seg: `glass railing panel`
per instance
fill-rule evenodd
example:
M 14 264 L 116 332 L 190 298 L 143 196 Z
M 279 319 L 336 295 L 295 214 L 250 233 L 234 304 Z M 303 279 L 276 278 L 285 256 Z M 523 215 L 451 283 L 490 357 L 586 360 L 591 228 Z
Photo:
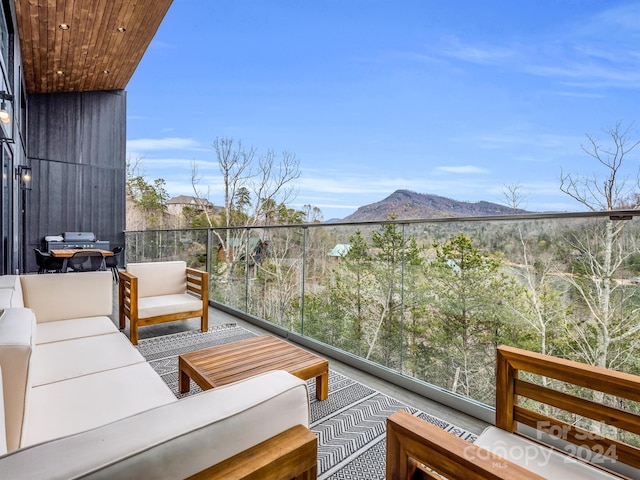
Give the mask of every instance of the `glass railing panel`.
M 126 261 L 130 263 L 154 261 L 164 261 L 181 260 L 186 261 L 189 267 L 201 269 L 206 268 L 207 241 L 207 230 L 201 229 L 191 229 L 187 230 L 161 230 L 142 232 L 126 232 Z
M 426 276 L 423 280 L 426 288 L 423 300 L 424 316 L 419 323 L 423 342 L 411 342 L 409 328 L 405 337 L 405 368 L 421 362 L 426 366 L 406 373 L 452 391 L 490 405 L 494 404 L 495 380 L 495 350 L 498 345 L 505 344 L 623 371 L 637 371 L 638 321 L 632 318 L 638 307 L 638 287 L 633 283 L 637 254 L 637 222 L 612 221 L 606 217 L 590 218 L 536 219 L 483 222 L 451 222 L 427 225 L 417 243 L 425 245 Z M 631 357 L 629 348 L 636 352 Z
M 366 355 L 365 338 L 359 327 L 365 323 L 360 320 L 364 314 L 353 291 L 357 291 L 357 287 L 351 285 L 350 271 L 345 265 L 345 256 L 349 250 L 350 237 L 355 233 L 352 226 L 328 225 L 322 228 L 307 228 L 305 267 L 302 332 L 306 336 L 360 356 Z
M 509 236 L 486 235 L 488 224 L 484 222 L 453 222 L 407 225 L 405 231 L 407 246 L 405 253 L 404 294 L 405 316 L 403 336 L 404 347 L 402 369 L 403 373 L 461 395 L 486 403 L 492 403 L 495 386 L 495 346 L 503 342 L 507 333 L 502 328 L 511 324 L 502 320 L 509 317 L 507 302 L 514 289 L 514 281 L 506 272 L 508 263 L 504 256 L 504 245 L 500 240 Z
M 211 264 L 210 268 L 211 276 L 211 298 L 214 300 L 242 311 L 247 311 L 247 241 L 251 242 L 249 228 L 233 228 L 231 229 L 211 229 L 212 247 Z
M 403 254 L 404 248 L 402 226 L 395 224 L 364 225 L 357 228 L 339 225 L 323 228 L 309 228 L 309 245 L 316 248 L 316 252 L 307 251 L 305 290 L 304 334 L 311 337 L 390 368 L 400 369 L 402 353 L 403 293 Z
M 303 269 L 305 233 L 301 227 L 286 227 L 282 228 L 264 228 L 252 229 L 247 251 L 248 259 L 247 283 L 248 287 L 247 312 L 253 315 L 285 328 L 293 332 L 301 333 L 302 318 L 300 301 L 303 290 Z

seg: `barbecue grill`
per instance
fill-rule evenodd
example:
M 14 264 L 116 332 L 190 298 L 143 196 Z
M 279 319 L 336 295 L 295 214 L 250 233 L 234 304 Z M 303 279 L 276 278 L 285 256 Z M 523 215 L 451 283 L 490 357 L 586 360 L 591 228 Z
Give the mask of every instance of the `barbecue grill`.
M 47 251 L 54 249 L 83 248 L 93 248 L 107 250 L 111 249 L 108 241 L 97 240 L 96 235 L 92 232 L 64 232 L 64 234 L 45 237 L 47 247 Z

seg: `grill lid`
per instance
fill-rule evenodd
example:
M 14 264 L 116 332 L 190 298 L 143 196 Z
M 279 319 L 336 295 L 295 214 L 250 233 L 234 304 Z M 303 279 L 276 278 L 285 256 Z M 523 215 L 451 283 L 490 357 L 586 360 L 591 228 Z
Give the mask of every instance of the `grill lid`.
M 84 242 L 82 241 L 91 242 L 96 242 L 96 235 L 92 232 L 64 232 L 63 236 L 66 242 Z

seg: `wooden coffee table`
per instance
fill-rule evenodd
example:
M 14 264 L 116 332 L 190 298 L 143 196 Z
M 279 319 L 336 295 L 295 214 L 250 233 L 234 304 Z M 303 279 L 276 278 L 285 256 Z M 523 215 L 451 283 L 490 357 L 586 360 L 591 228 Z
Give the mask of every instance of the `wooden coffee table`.
M 178 386 L 180 394 L 190 391 L 190 378 L 204 390 L 232 383 L 262 373 L 275 370 L 285 370 L 304 381 L 316 377 L 316 398 L 324 401 L 328 395 L 328 361 L 291 344 L 269 335 L 265 335 L 216 346 L 184 354 L 179 356 L 179 373 Z

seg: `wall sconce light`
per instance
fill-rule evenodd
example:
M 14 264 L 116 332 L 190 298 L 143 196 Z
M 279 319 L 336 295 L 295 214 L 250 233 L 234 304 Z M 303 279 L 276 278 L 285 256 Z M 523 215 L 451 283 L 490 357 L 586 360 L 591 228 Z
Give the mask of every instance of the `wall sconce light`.
M 13 134 L 14 124 L 12 116 L 14 112 L 13 105 L 14 96 L 4 91 L 0 91 L 0 143 L 14 143 Z
M 32 183 L 32 168 L 24 165 L 19 165 L 16 170 L 16 177 L 19 182 L 19 186 L 21 190 L 32 190 L 31 182 Z
M 9 94 L 5 92 L 0 92 L 0 97 L 1 101 L 0 108 L 0 122 L 6 124 L 10 123 L 11 119 L 11 115 L 7 109 L 6 101 L 13 102 L 13 95 Z

